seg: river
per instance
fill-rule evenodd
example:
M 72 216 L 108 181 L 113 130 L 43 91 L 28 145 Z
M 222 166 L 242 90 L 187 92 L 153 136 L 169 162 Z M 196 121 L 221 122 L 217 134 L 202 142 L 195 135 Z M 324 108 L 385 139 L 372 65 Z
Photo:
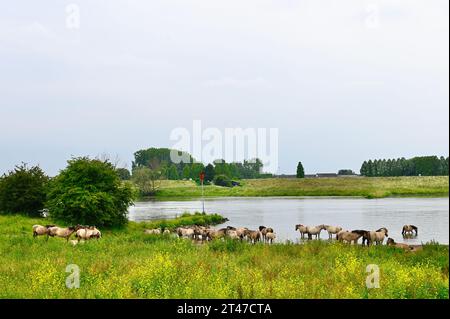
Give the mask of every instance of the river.
M 442 244 L 449 244 L 449 198 L 394 198 L 372 199 L 340 197 L 280 197 L 246 198 L 226 197 L 224 198 L 209 198 L 205 200 L 205 209 L 207 213 L 218 213 L 230 220 L 226 224 L 216 226 L 220 227 L 229 225 L 254 229 L 261 225 L 273 227 L 277 236 L 277 242 L 283 242 L 287 240 L 297 242 L 300 234 L 295 231 L 295 224 L 314 225 L 326 224 L 342 226 L 346 230 L 358 229 L 375 230 L 381 227 L 386 227 L 389 231 L 389 236 L 400 242 L 405 242 L 411 244 L 418 244 L 434 240 Z M 194 200 L 137 202 L 129 211 L 129 219 L 135 221 L 142 221 L 169 218 L 173 218 L 185 212 L 202 211 L 202 203 L 200 199 Z M 415 239 L 402 239 L 401 231 L 404 224 L 412 224 L 418 226 L 419 234 Z M 322 240 L 329 237 L 324 230 L 321 235 Z

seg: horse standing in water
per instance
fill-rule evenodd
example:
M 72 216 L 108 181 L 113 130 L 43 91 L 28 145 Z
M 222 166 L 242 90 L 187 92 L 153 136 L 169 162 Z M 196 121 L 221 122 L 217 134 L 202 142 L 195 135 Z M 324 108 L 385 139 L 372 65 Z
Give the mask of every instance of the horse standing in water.
M 295 230 L 300 232 L 301 238 L 302 239 L 304 239 L 305 235 L 307 232 L 307 226 L 301 225 L 303 224 L 298 224 L 297 226 L 296 224 Z
M 306 228 L 308 236 L 308 239 L 312 239 L 312 236 L 315 236 L 316 239 L 320 239 L 320 233 L 321 231 L 326 229 L 325 226 L 326 225 L 321 224 L 323 225 L 313 226 L 312 227 L 308 226 Z
M 409 235 L 410 236 L 417 236 L 418 234 L 418 227 L 417 227 L 413 225 L 404 225 L 402 231 L 402 236 L 405 237 Z

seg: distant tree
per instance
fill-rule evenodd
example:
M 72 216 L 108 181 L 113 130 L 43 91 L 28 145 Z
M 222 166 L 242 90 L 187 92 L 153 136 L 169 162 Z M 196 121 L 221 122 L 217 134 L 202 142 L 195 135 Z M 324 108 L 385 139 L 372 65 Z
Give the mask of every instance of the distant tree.
M 224 175 L 228 177 L 229 178 L 233 178 L 232 173 L 230 169 L 230 166 L 224 161 L 226 160 L 216 160 L 214 161 L 215 169 L 215 174 L 218 175 Z
M 150 196 L 154 195 L 160 186 L 161 177 L 162 177 L 161 171 L 155 170 L 148 167 L 139 167 L 141 168 L 136 168 L 133 172 L 132 176 L 132 180 L 138 188 L 142 196 Z
M 125 168 L 117 168 L 116 171 L 121 179 L 122 180 L 130 180 L 131 178 L 131 174 L 129 170 Z
M 304 178 L 305 176 L 304 168 L 301 162 L 298 162 L 296 173 L 296 177 L 299 178 Z
M 421 157 L 416 157 L 409 159 L 402 158 L 394 159 L 377 159 L 373 161 L 371 160 L 363 162 L 361 169 L 361 174 L 367 176 L 416 176 L 420 175 L 425 176 L 429 176 L 448 175 L 448 158 L 433 156 L 423 156 Z
M 213 181 L 213 180 L 215 176 L 215 169 L 213 165 L 212 164 L 208 164 L 205 168 L 205 180 L 209 182 Z
M 449 175 L 449 157 L 445 158 L 442 155 L 440 158 L 440 175 L 447 176 Z
M 179 178 L 177 167 L 173 164 L 169 166 L 168 173 L 167 175 L 169 180 L 178 180 Z
M 39 210 L 43 209 L 46 198 L 46 193 L 49 179 L 38 165 L 28 168 L 27 164 L 23 163 L 15 167 L 14 170 L 4 175 L 0 179 L 0 212 L 5 213 L 20 213 L 32 216 L 39 216 L 40 214 Z
M 204 171 L 205 169 L 204 165 L 201 163 L 192 163 L 190 169 L 190 176 L 193 180 L 198 181 L 199 181 L 200 173 Z
M 372 177 L 374 176 L 374 164 L 372 160 L 369 160 L 367 163 L 367 175 L 365 176 Z
M 68 224 L 79 224 L 105 226 L 119 226 L 124 225 L 127 221 L 127 212 L 129 207 L 132 203 L 134 192 L 130 183 L 122 182 L 119 177 L 115 169 L 114 165 L 109 162 L 96 159 L 90 159 L 86 157 L 69 159 L 68 165 L 60 174 L 51 181 L 47 199 L 47 207 L 52 218 L 63 221 Z
M 367 165 L 368 167 L 367 160 L 366 162 L 365 160 L 361 166 L 360 170 L 360 174 L 363 176 L 368 176 L 368 169 Z
M 440 162 L 438 157 L 436 156 L 424 156 L 422 157 L 415 157 L 411 159 L 414 165 L 415 171 L 415 175 L 430 176 L 434 176 L 439 175 L 440 169 Z
M 338 171 L 338 175 L 354 175 L 354 172 L 350 169 L 342 169 Z
M 187 166 L 184 166 L 182 173 L 183 180 L 184 179 L 189 179 L 190 177 L 190 166 L 186 165 Z

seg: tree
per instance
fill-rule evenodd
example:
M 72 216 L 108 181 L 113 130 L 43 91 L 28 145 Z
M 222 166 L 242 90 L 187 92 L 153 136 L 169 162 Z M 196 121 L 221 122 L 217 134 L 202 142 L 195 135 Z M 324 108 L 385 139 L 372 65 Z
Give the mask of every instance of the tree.
M 190 168 L 190 176 L 193 180 L 198 181 L 199 181 L 200 173 L 204 171 L 205 169 L 204 165 L 201 163 L 193 163 Z
M 130 180 L 131 178 L 131 174 L 129 170 L 125 168 L 117 168 L 116 171 L 121 179 L 122 180 Z
M 442 155 L 440 158 L 440 175 L 447 176 L 449 175 L 449 157 L 445 158 Z
M 367 163 L 367 175 L 365 176 L 372 177 L 374 176 L 374 164 L 372 160 L 369 160 Z
M 133 202 L 134 191 L 130 184 L 122 182 L 117 173 L 113 164 L 106 160 L 92 159 L 85 157 L 79 157 L 68 160 L 68 166 L 56 177 L 51 181 L 47 199 L 47 207 L 52 218 L 71 224 L 79 224 L 105 226 L 119 226 L 124 225 L 127 221 L 127 212 L 128 208 Z
M 338 175 L 354 175 L 354 172 L 350 169 L 342 169 L 338 171 Z
M 189 179 L 190 177 L 190 168 L 187 164 L 186 166 L 184 166 L 182 173 L 182 175 L 183 179 Z
M 161 170 L 156 169 L 152 169 L 148 167 L 141 167 L 137 168 L 133 171 L 132 180 L 139 189 L 142 196 L 154 196 L 159 187 L 162 174 Z
M 448 158 L 433 156 L 424 156 L 420 157 L 416 157 L 409 159 L 405 159 L 404 157 L 396 159 L 378 159 L 366 161 L 361 165 L 361 174 L 367 176 L 415 176 L 419 175 L 426 176 L 431 176 L 448 175 Z
M 298 162 L 296 173 L 296 177 L 299 178 L 304 178 L 305 176 L 304 170 L 303 166 L 301 162 Z
M 208 164 L 205 168 L 205 181 L 212 182 L 215 176 L 215 170 L 213 165 L 212 164 Z
M 173 164 L 169 166 L 168 173 L 168 179 L 171 180 L 178 180 L 179 178 L 177 167 Z
M 45 204 L 47 187 L 48 185 L 49 179 L 41 169 L 39 166 L 34 166 L 28 169 L 27 164 L 23 163 L 15 167 L 14 170 L 4 175 L 0 179 L 0 212 L 7 213 L 21 213 L 33 216 L 39 216 L 40 214 L 39 210 L 43 209 Z

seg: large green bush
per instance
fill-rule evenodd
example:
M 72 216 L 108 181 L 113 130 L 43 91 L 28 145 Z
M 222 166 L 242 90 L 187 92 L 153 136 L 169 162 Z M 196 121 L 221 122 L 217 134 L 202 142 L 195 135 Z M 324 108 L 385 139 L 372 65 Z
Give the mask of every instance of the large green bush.
M 26 164 L 15 166 L 15 169 L 4 175 L 0 179 L 0 212 L 5 213 L 21 213 L 33 216 L 39 216 L 39 210 L 43 209 L 46 197 L 46 189 L 49 179 L 41 169 L 40 167 L 36 166 L 28 168 Z
M 70 224 L 83 224 L 103 226 L 121 226 L 127 222 L 127 211 L 132 202 L 134 192 L 132 186 L 128 183 L 122 182 L 113 165 L 107 161 L 104 161 L 82 157 L 69 160 L 67 168 L 61 171 L 59 175 L 50 183 L 47 205 L 52 218 L 63 221 Z
M 225 175 L 216 175 L 214 179 L 214 184 L 218 186 L 228 187 L 232 187 L 233 185 L 231 180 Z

